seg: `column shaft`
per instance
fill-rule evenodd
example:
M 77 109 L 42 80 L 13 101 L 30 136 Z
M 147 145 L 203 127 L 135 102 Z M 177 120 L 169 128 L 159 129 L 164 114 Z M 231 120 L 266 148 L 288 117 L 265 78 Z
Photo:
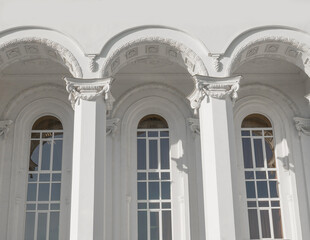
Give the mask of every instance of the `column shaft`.
M 205 210 L 205 226 L 207 239 L 224 239 L 231 240 L 235 239 L 235 231 L 233 205 L 231 166 L 231 161 L 235 161 L 235 156 L 233 140 L 234 140 L 232 108 L 232 104 L 230 99 L 220 99 L 210 98 L 209 103 L 205 97 L 201 103 L 199 112 L 200 116 L 201 149 L 202 153 L 203 190 Z

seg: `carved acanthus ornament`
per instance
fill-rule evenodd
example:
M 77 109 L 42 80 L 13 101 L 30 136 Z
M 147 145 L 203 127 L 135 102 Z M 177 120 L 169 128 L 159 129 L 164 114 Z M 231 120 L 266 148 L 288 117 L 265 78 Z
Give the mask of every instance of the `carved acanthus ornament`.
M 113 119 L 107 119 L 106 128 L 106 135 L 113 135 L 117 130 L 118 124 L 120 120 L 119 118 L 115 118 Z
M 193 133 L 200 135 L 200 130 L 199 119 L 193 118 L 188 118 L 187 121 L 188 119 L 188 123 L 190 128 Z
M 87 57 L 89 57 L 90 61 L 89 63 L 89 67 L 91 72 L 96 72 L 98 70 L 97 55 L 95 54 L 88 54 Z
M 104 96 L 105 101 L 107 106 L 107 110 L 111 110 L 114 99 L 111 94 L 110 89 L 111 84 L 113 80 L 112 78 L 98 79 L 87 79 L 69 78 L 65 77 L 64 79 L 66 82 L 66 89 L 69 93 L 69 100 L 71 103 L 73 110 L 75 106 L 75 105 L 80 103 L 81 98 L 83 100 L 92 101 L 101 96 Z
M 213 58 L 213 66 L 216 72 L 220 72 L 222 70 L 222 66 L 221 59 L 222 55 L 220 54 L 215 54 L 209 53 L 209 56 Z
M 191 107 L 194 109 L 196 114 L 198 108 L 199 108 L 202 101 L 206 96 L 208 97 L 220 99 L 225 99 L 228 95 L 234 103 L 238 96 L 237 92 L 239 88 L 239 83 L 242 77 L 241 76 L 221 78 L 210 77 L 208 76 L 195 75 L 196 86 L 194 91 L 188 98 L 191 104 Z
M 299 135 L 304 134 L 308 136 L 310 136 L 310 119 L 302 118 L 298 117 L 294 117 L 295 124 L 296 128 L 299 133 Z
M 8 133 L 10 125 L 14 122 L 11 120 L 6 120 L 4 121 L 0 121 L 0 136 L 4 136 Z

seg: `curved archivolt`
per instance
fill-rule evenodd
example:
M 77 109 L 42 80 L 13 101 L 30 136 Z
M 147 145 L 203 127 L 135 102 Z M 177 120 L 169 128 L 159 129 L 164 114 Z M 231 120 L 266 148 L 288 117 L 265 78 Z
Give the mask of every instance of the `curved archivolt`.
M 188 70 L 191 75 L 208 75 L 207 70 L 203 62 L 197 54 L 182 44 L 170 39 L 158 38 L 143 38 L 128 43 L 124 45 L 112 53 L 107 59 L 101 71 L 101 75 L 104 77 L 110 76 L 114 76 L 119 70 L 125 66 L 130 63 L 142 61 L 152 58 L 156 60 L 156 58 L 165 58 L 172 62 L 178 63 L 181 66 Z
M 22 60 L 30 64 L 41 59 L 48 59 L 59 63 L 67 68 L 74 77 L 82 78 L 82 70 L 77 60 L 70 51 L 65 48 L 61 45 L 55 42 L 48 39 L 42 38 L 25 38 L 21 39 L 16 39 L 0 45 L 0 71 L 6 67 L 18 61 Z

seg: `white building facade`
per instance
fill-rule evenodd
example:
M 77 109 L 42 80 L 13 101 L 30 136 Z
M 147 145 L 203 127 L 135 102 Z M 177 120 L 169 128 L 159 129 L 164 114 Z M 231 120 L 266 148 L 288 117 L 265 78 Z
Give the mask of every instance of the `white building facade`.
M 153 6 L 136 9 L 143 3 L 133 2 L 119 6 L 117 2 L 105 3 L 98 1 L 53 4 L 49 6 L 31 0 L 32 4 L 15 2 L 1 3 L 0 40 L 0 239 L 7 240 L 86 240 L 218 240 L 275 239 L 310 240 L 310 25 L 307 17 L 309 4 L 303 2 L 283 4 L 282 11 L 275 16 L 272 10 L 278 3 L 268 3 L 269 7 L 257 6 L 258 15 L 254 14 L 251 5 L 241 1 L 224 7 L 222 3 L 200 4 L 191 13 L 189 6 L 182 3 L 157 3 Z M 297 7 L 300 13 L 291 14 L 292 9 Z M 14 9 L 18 14 L 12 17 Z M 215 10 L 206 13 L 208 8 Z

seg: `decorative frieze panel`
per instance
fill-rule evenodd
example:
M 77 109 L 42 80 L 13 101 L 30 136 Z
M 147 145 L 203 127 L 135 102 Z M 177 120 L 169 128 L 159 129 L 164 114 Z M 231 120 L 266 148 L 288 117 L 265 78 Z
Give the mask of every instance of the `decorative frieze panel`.
M 71 103 L 73 109 L 74 109 L 76 104 L 79 104 L 81 99 L 83 100 L 92 101 L 101 96 L 104 96 L 104 98 L 107 104 L 107 109 L 111 111 L 112 104 L 114 100 L 110 92 L 110 87 L 112 82 L 112 78 L 100 79 L 88 79 L 66 78 L 68 77 L 64 78 L 64 79 L 66 83 L 66 88 L 69 93 L 69 100 Z
M 234 77 L 220 78 L 205 76 L 195 75 L 196 86 L 194 91 L 188 98 L 192 108 L 195 109 L 195 114 L 205 96 L 219 99 L 223 99 L 230 96 L 233 102 L 238 97 L 237 92 L 239 88 L 239 83 L 241 79 L 241 76 Z
M 13 122 L 12 120 L 6 120 L 4 121 L 0 121 L 0 137 L 3 136 L 3 137 L 8 133 L 10 126 Z
M 201 59 L 190 49 L 181 44 L 169 39 L 159 38 L 143 38 L 128 43 L 118 49 L 111 55 L 107 58 L 104 65 L 102 69 L 102 76 L 112 76 L 116 73 L 123 67 L 128 64 L 141 59 L 145 59 L 151 57 L 157 57 L 166 58 L 173 62 L 175 62 L 184 67 L 188 69 L 189 73 L 193 75 L 198 74 L 207 75 L 207 71 Z
M 296 128 L 299 134 L 299 135 L 304 134 L 308 136 L 310 136 L 310 119 L 302 118 L 298 117 L 294 117 L 294 120 Z
M 59 44 L 54 42 L 47 39 L 39 38 L 24 38 L 22 39 L 16 39 L 7 43 L 0 45 L 0 70 L 15 62 L 20 60 L 39 59 L 50 59 L 59 63 L 67 67 L 72 74 L 76 77 L 82 77 L 82 71 L 80 66 L 76 59 L 71 52 L 66 49 Z
M 267 37 L 259 39 L 249 43 L 245 46 L 240 49 L 232 58 L 231 64 L 228 70 L 228 72 L 232 73 L 240 66 L 244 63 L 255 58 L 260 57 L 272 57 L 281 58 L 298 66 L 303 69 L 305 65 L 309 67 L 310 65 L 309 59 L 310 55 L 310 51 L 309 47 L 304 44 L 295 41 L 291 39 L 280 37 L 275 36 L 273 37 Z M 310 72 L 307 73 L 310 74 Z

